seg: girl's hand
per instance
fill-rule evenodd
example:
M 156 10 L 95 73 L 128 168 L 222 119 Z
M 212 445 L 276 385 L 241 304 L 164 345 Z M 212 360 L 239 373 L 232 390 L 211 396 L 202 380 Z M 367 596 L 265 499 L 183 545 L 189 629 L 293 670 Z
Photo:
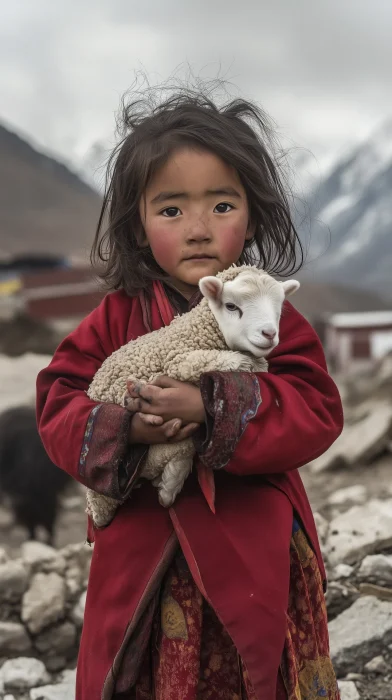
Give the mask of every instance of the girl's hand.
M 168 442 L 172 443 L 181 441 L 189 437 L 198 427 L 198 423 L 190 423 L 182 428 L 181 421 L 177 418 L 164 422 L 161 417 L 153 415 L 140 413 L 137 413 L 132 416 L 129 433 L 129 444 L 160 444 Z
M 177 418 L 181 420 L 182 424 L 196 423 L 200 424 L 205 421 L 205 411 L 199 388 L 192 384 L 175 380 L 165 376 L 160 376 L 150 384 L 145 384 L 131 381 L 127 383 L 128 392 L 130 397 L 127 402 L 128 410 L 161 417 L 164 422 Z

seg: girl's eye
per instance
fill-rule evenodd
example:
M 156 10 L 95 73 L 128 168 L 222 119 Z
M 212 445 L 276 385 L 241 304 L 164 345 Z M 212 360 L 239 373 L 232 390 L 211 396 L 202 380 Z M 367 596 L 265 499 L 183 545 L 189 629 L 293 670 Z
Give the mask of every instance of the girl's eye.
M 224 202 L 217 204 L 214 210 L 214 212 L 221 213 L 227 213 L 233 209 L 232 205 L 229 204 L 225 202 Z
M 168 207 L 161 212 L 162 215 L 170 218 L 174 218 L 178 216 L 180 213 L 180 211 L 178 207 Z
M 226 303 L 225 306 L 226 309 L 232 312 L 236 312 L 237 311 L 241 313 L 241 312 L 238 306 L 237 306 L 233 303 Z

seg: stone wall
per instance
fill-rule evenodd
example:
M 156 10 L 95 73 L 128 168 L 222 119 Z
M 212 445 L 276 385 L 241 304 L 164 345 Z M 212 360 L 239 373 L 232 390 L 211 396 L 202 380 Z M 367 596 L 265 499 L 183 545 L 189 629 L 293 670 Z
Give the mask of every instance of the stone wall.
M 24 697 L 23 692 L 32 699 L 41 697 L 33 692 L 33 687 L 63 680 L 63 676 L 58 674 L 75 666 L 83 619 L 87 582 L 92 550 L 88 545 L 70 545 L 59 551 L 38 542 L 27 542 L 22 547 L 18 559 L 9 559 L 2 549 L 0 553 L 0 698 L 3 692 L 16 692 L 16 697 Z M 49 697 L 73 697 L 72 693 L 67 695 Z M 66 681 L 69 687 L 70 678 L 66 673 Z

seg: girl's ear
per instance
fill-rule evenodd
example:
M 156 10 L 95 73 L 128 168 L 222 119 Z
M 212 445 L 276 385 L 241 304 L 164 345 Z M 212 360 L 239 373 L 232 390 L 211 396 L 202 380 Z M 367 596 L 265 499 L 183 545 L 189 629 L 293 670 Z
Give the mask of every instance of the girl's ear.
M 297 281 L 297 280 L 292 279 L 294 280 L 289 280 L 282 282 L 281 282 L 284 292 L 286 298 L 291 295 L 295 293 L 299 288 L 301 283 Z
M 135 235 L 137 243 L 140 248 L 147 248 L 149 245 L 149 243 L 143 227 L 141 224 L 140 225 L 135 232 Z
M 245 237 L 245 240 L 251 240 L 254 238 L 256 229 L 256 224 L 250 220 L 249 221 L 248 226 Z
M 223 284 L 221 280 L 216 277 L 211 276 L 207 276 L 202 278 L 199 282 L 199 286 L 200 290 L 204 297 L 212 301 L 219 302 L 222 296 Z

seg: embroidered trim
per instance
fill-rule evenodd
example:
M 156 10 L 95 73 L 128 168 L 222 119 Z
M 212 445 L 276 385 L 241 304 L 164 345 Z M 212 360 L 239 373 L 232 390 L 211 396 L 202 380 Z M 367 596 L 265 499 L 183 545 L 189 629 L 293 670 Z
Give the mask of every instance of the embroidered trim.
M 91 412 L 87 421 L 86 427 L 84 435 L 80 457 L 79 462 L 79 466 L 78 471 L 81 476 L 85 476 L 85 470 L 86 462 L 89 451 L 94 428 L 95 421 L 98 413 L 102 406 L 102 403 L 94 407 Z
M 254 393 L 252 396 L 253 401 L 251 406 L 249 407 L 242 413 L 240 423 L 240 433 L 238 439 L 242 436 L 250 420 L 252 420 L 256 415 L 262 402 L 261 392 L 260 389 L 260 385 L 255 375 L 251 375 L 252 382 L 254 387 Z
M 201 381 L 202 397 L 207 410 L 213 418 L 213 427 L 211 433 L 207 435 L 208 443 L 207 447 L 199 452 L 199 457 L 205 466 L 218 470 L 222 469 L 228 464 L 239 441 L 243 435 L 248 424 L 257 414 L 262 401 L 260 385 L 256 374 L 245 372 L 222 373 L 216 372 L 204 374 Z M 212 382 L 212 393 L 210 386 Z

